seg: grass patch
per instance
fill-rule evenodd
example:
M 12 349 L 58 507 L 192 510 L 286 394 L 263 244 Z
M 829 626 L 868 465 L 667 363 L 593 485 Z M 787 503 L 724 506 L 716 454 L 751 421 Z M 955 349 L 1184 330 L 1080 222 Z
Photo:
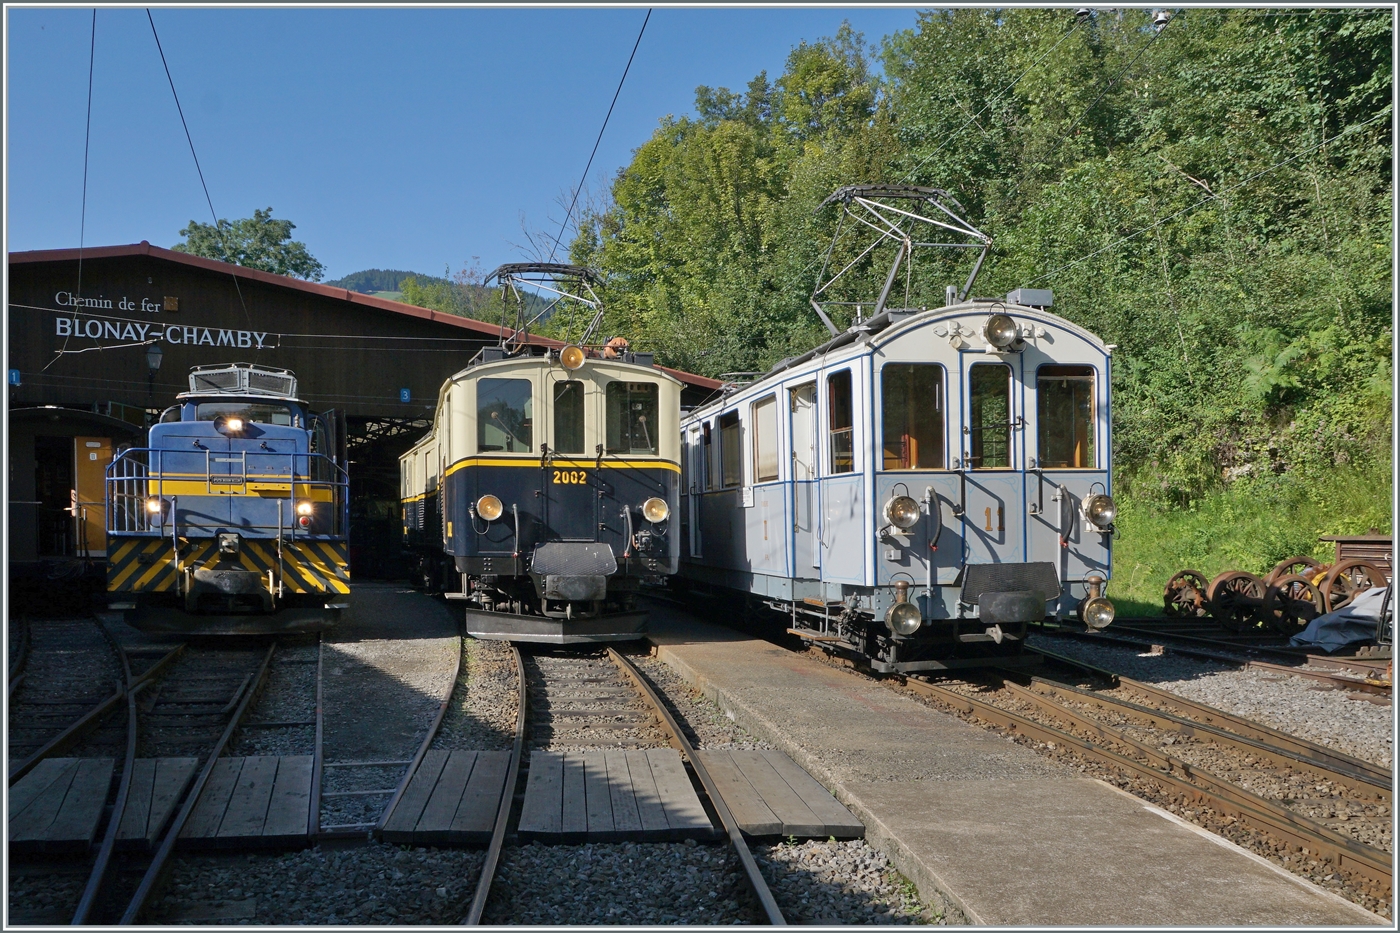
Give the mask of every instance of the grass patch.
M 1173 509 L 1125 496 L 1119 499 L 1118 537 L 1114 541 L 1112 598 L 1121 617 L 1163 614 L 1162 594 L 1169 577 L 1183 569 L 1199 570 L 1209 579 L 1226 570 L 1242 570 L 1263 575 L 1282 559 L 1302 553 L 1329 563 L 1334 555 L 1334 544 L 1317 540 L 1322 535 L 1366 534 L 1373 527 L 1386 534 L 1392 533 L 1390 463 L 1341 468 L 1313 478 L 1294 474 L 1240 480 L 1193 503 L 1189 509 Z

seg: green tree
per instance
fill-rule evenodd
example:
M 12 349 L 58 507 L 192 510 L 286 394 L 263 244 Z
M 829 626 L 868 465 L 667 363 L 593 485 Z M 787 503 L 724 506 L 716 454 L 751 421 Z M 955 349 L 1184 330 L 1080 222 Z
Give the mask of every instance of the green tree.
M 192 221 L 179 233 L 186 239 L 174 245 L 173 249 L 203 257 L 312 281 L 320 281 L 324 273 L 324 266 L 310 254 L 304 242 L 291 240 L 291 232 L 296 227 L 290 220 L 272 218 L 272 206 L 263 211 L 255 209 L 253 217 L 232 221 L 218 219 L 217 226 Z

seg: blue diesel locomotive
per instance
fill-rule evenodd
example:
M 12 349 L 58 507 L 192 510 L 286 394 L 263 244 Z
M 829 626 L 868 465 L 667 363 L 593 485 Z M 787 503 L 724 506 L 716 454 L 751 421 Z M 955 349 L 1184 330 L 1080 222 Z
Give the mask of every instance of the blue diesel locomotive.
M 313 631 L 332 625 L 349 600 L 348 475 L 335 456 L 332 417 L 314 413 L 297 396 L 296 377 L 289 371 L 239 363 L 192 369 L 189 387 L 150 429 L 148 447 L 123 450 L 106 471 L 109 608 L 121 610 L 138 629 L 199 634 L 232 634 Z

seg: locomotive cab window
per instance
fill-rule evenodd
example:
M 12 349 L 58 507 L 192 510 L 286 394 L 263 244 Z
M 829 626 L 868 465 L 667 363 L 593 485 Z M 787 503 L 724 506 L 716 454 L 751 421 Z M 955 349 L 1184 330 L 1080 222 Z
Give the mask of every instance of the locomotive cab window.
M 755 483 L 777 480 L 779 475 L 778 439 L 776 397 L 769 396 L 752 405 L 754 464 Z
M 606 448 L 608 453 L 637 454 L 656 454 L 658 450 L 658 387 L 656 383 L 611 381 L 606 385 Z
M 1011 389 L 1011 369 L 1008 365 L 979 363 L 971 366 L 969 378 L 969 454 L 970 466 L 975 469 L 1002 469 L 1010 467 Z
M 936 364 L 887 364 L 882 369 L 881 384 L 882 392 L 883 466 L 885 470 L 927 470 L 944 468 L 943 367 Z
M 288 406 L 272 404 L 228 401 L 224 402 L 201 402 L 196 407 L 196 421 L 214 421 L 222 417 L 236 415 L 251 423 L 292 426 L 292 413 Z
M 554 450 L 559 453 L 576 454 L 585 453 L 584 428 L 584 384 L 579 381 L 562 381 L 554 384 L 553 399 Z
M 723 414 L 718 418 L 721 450 L 721 480 L 724 487 L 736 486 L 742 484 L 742 445 L 739 413 L 735 411 Z
M 852 391 L 852 375 L 850 370 L 845 370 L 833 374 L 827 378 L 828 403 L 830 472 L 834 474 L 848 473 L 855 471 L 854 444 L 854 425 Z
M 498 451 L 527 453 L 531 451 L 532 421 L 532 393 L 530 380 L 483 378 L 477 382 L 478 404 L 478 449 L 482 452 Z
M 1046 365 L 1039 368 L 1037 376 L 1038 465 L 1046 469 L 1093 468 L 1095 462 L 1094 439 L 1094 390 L 1095 370 L 1089 366 Z

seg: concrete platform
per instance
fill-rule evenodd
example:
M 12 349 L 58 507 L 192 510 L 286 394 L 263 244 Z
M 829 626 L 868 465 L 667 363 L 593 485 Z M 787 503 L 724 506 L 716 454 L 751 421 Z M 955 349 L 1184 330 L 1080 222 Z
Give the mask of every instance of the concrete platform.
M 1014 742 L 946 715 L 861 676 L 700 621 L 669 606 L 654 607 L 649 634 L 661 660 L 717 702 L 740 725 L 786 752 L 866 824 L 866 837 L 927 895 L 936 890 L 958 905 L 972 922 L 991 925 L 1314 926 L 1388 924 L 1385 920 L 1155 806 L 1042 757 Z

